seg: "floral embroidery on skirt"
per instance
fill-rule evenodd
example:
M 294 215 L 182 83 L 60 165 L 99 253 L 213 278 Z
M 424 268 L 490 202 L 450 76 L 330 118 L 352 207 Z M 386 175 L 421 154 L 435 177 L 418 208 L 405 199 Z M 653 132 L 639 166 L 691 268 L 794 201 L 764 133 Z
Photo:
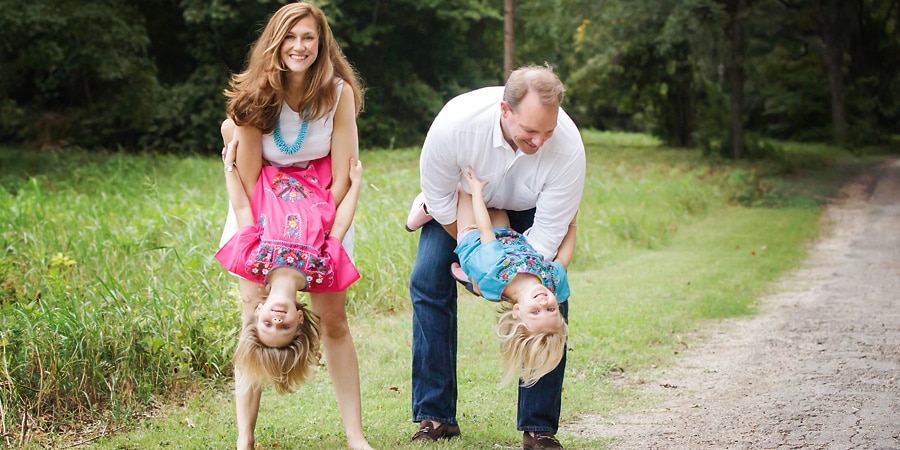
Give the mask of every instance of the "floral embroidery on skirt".
M 250 255 L 250 260 L 247 264 L 248 270 L 251 279 L 260 283 L 264 283 L 267 275 L 273 268 L 286 266 L 300 271 L 306 276 L 308 285 L 307 290 L 311 286 L 331 286 L 334 281 L 334 275 L 328 264 L 326 258 L 320 257 L 317 252 L 276 242 L 265 242 L 260 244 L 259 248 Z

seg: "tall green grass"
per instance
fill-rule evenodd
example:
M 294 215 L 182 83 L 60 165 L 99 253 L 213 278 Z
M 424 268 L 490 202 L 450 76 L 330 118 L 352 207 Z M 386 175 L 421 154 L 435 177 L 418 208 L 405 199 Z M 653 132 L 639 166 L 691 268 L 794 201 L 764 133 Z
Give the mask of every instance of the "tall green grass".
M 0 354 L 0 436 L 14 445 L 25 417 L 33 442 L 49 446 L 71 441 L 64 432 L 83 420 L 137 426 L 137 431 L 112 438 L 107 448 L 146 448 L 167 443 L 193 448 L 221 448 L 233 445 L 233 406 L 227 389 L 240 309 L 234 281 L 213 259 L 227 205 L 218 156 L 178 158 L 173 156 L 71 151 L 33 152 L 0 147 Z M 709 161 L 695 151 L 667 149 L 645 135 L 585 131 L 589 172 L 579 218 L 578 252 L 570 274 L 573 286 L 571 353 L 563 410 L 568 416 L 616 401 L 617 392 L 603 385 L 607 373 L 664 362 L 679 344 L 680 334 L 694 330 L 702 321 L 752 312 L 754 295 L 803 256 L 803 242 L 814 236 L 818 205 L 865 162 L 837 150 L 785 149 L 785 161 L 749 163 Z M 371 441 L 386 449 L 406 445 L 397 430 L 408 425 L 411 328 L 407 285 L 418 235 L 402 230 L 409 204 L 418 190 L 418 150 L 362 151 L 365 185 L 355 224 L 355 259 L 363 278 L 349 290 L 349 311 L 361 362 L 365 420 Z M 515 389 L 496 387 L 499 364 L 493 330 L 496 314 L 491 306 L 464 294 L 460 302 L 460 420 L 468 423 L 464 438 L 447 448 L 463 448 L 514 439 Z M 264 444 L 295 442 L 287 447 L 342 448 L 344 439 L 325 370 L 294 396 L 265 395 L 257 435 Z M 134 421 L 161 404 L 170 406 L 175 398 L 186 399 L 183 408 L 166 408 L 169 420 L 146 422 Z M 198 425 L 185 436 L 185 424 Z
M 230 372 L 229 363 L 237 301 L 228 293 L 230 285 L 209 255 L 222 219 L 214 207 L 224 202 L 209 158 L 137 157 L 123 154 L 53 153 L 21 153 L 6 149 L 0 203 L 2 220 L 0 270 L 2 281 L 0 348 L 3 352 L 1 401 L 5 409 L 3 430 L 15 429 L 24 414 L 45 428 L 101 410 L 114 419 L 124 419 L 159 394 L 182 383 L 195 383 L 198 377 L 216 377 Z

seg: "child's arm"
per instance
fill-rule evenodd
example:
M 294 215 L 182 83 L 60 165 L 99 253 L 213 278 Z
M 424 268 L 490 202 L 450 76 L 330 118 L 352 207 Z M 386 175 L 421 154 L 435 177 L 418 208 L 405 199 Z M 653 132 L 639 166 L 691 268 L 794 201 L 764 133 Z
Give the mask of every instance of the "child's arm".
M 572 220 L 568 227 L 567 233 L 560 245 L 555 260 L 560 263 L 566 268 L 570 265 L 574 257 L 576 246 L 576 236 L 577 226 L 576 224 L 577 212 L 575 217 Z
M 489 182 L 479 180 L 473 168 L 469 166 L 468 171 L 461 171 L 470 188 L 472 208 L 474 214 L 475 224 L 481 236 L 481 244 L 484 245 L 495 239 L 495 236 L 490 216 L 483 198 L 483 186 Z
M 224 159 L 225 169 L 224 173 L 225 177 L 226 187 L 232 207 L 235 213 L 238 225 L 240 227 L 252 225 L 254 221 L 250 200 L 245 190 L 235 162 L 238 141 L 232 140 L 226 147 Z
M 330 236 L 342 241 L 345 235 L 352 223 L 355 213 L 361 188 L 362 176 L 362 168 L 361 161 L 354 157 L 350 157 L 350 187 L 340 204 L 336 210 L 335 221 L 330 232 Z

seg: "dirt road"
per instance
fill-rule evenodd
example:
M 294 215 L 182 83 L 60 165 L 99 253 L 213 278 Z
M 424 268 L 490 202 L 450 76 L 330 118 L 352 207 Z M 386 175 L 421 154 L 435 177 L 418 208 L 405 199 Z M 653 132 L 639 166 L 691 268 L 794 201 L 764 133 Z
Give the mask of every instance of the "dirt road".
M 760 315 L 750 319 L 726 321 L 703 336 L 674 367 L 628 376 L 622 382 L 632 388 L 656 398 L 648 408 L 615 416 L 594 416 L 564 427 L 564 432 L 617 438 L 613 449 L 900 449 L 900 160 L 889 160 L 877 171 L 844 188 L 844 197 L 827 208 L 823 238 L 813 246 L 808 263 L 783 281 L 785 292 L 762 300 Z

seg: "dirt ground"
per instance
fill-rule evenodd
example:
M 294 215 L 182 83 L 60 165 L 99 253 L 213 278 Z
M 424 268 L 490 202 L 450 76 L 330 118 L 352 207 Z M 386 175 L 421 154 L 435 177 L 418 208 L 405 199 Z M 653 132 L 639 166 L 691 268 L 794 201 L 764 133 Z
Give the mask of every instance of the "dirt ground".
M 647 407 L 613 416 L 590 416 L 563 427 L 562 432 L 616 438 L 614 449 L 900 449 L 900 160 L 889 160 L 876 171 L 845 187 L 842 198 L 826 208 L 824 228 L 822 239 L 813 245 L 808 262 L 783 280 L 783 292 L 761 300 L 761 313 L 751 319 L 729 320 L 698 337 L 675 366 L 624 376 L 620 383 L 654 399 Z

